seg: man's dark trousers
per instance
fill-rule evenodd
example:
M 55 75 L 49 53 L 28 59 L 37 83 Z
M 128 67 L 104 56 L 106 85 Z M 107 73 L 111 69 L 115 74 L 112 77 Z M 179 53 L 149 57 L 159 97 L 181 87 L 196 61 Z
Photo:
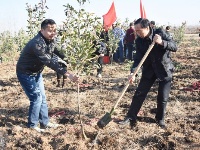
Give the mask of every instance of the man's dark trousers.
M 132 101 L 131 105 L 127 114 L 127 117 L 129 117 L 134 121 L 136 121 L 137 117 L 137 115 L 147 95 L 147 94 L 155 81 L 156 81 L 156 77 L 154 76 L 151 78 L 147 78 L 143 76 L 142 75 L 140 82 L 132 99 Z M 171 87 L 171 79 L 169 80 L 158 81 L 159 83 L 157 99 L 157 108 L 156 117 L 155 115 L 156 120 L 164 120 L 165 113 L 167 101 L 168 101 L 170 91 Z

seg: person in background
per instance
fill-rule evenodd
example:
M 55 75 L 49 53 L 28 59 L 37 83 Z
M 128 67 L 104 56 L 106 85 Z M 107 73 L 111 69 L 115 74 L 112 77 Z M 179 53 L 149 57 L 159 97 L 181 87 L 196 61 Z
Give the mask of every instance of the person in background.
M 105 44 L 106 48 L 106 52 L 105 56 L 110 56 L 109 46 L 108 48 L 107 44 L 109 40 L 108 31 L 108 29 L 107 31 L 104 27 L 102 31 L 102 33 L 101 31 L 99 38 L 100 36 L 101 42 L 103 42 Z
M 123 41 L 124 45 L 124 59 L 127 59 L 128 57 L 128 50 L 126 42 L 127 41 Z
M 107 42 L 109 41 L 108 30 L 107 31 L 104 27 L 103 30 L 101 32 L 99 37 L 101 38 L 102 42 L 106 43 Z
M 104 56 L 107 52 L 106 44 L 104 42 L 100 41 L 99 42 L 95 41 L 94 40 L 93 45 L 96 49 L 96 50 L 93 55 L 94 55 L 94 57 L 98 55 L 99 56 L 97 61 L 98 63 L 97 72 L 97 76 L 95 77 L 99 78 L 102 78 L 103 64 L 103 58 Z
M 55 54 L 60 52 L 56 49 L 56 45 L 54 39 L 56 35 L 56 24 L 54 20 L 50 19 L 45 19 L 41 24 L 41 29 L 36 36 L 29 41 L 24 48 L 20 56 L 16 66 L 16 71 L 17 77 L 22 87 L 30 101 L 29 111 L 28 118 L 28 127 L 33 129 L 39 132 L 44 132 L 46 128 L 57 128 L 59 124 L 52 123 L 49 121 L 48 110 L 43 79 L 42 72 L 45 66 L 49 67 L 58 73 L 62 75 L 66 75 L 69 79 L 75 82 L 79 82 L 79 78 L 75 75 L 68 72 L 65 67 L 59 65 L 59 63 L 65 63 L 60 57 Z M 40 127 L 38 127 L 38 123 L 40 123 Z
M 67 79 L 67 77 L 64 73 L 64 75 L 58 73 L 58 72 L 56 73 L 57 79 L 57 83 L 56 87 L 60 87 L 62 84 L 62 89 L 64 87 Z M 60 63 L 59 64 L 60 66 L 67 70 L 67 68 L 66 64 Z M 65 58 L 58 55 L 61 59 L 63 59 Z M 61 85 L 61 81 L 62 79 L 62 83 Z
M 167 34 L 168 35 L 172 38 L 173 38 L 172 34 L 170 32 L 170 28 L 171 30 L 170 26 L 166 26 L 166 29 L 165 30 Z
M 123 30 L 122 28 L 121 30 L 120 23 L 116 23 L 116 26 L 112 26 L 114 27 L 113 29 L 113 33 L 116 39 L 119 39 L 118 48 L 114 54 L 113 56 L 113 60 L 116 62 L 120 62 L 118 63 L 121 64 L 124 62 L 124 46 L 123 41 L 125 34 L 125 32 Z
M 135 37 L 134 23 L 132 22 L 130 23 L 130 27 L 131 28 L 127 29 L 124 39 L 124 43 L 125 42 L 128 49 L 128 56 L 127 54 L 128 60 L 134 61 L 133 60 L 134 43 L 135 39 L 136 35 Z
M 128 77 L 129 82 L 131 83 L 135 80 L 135 76 L 131 76 L 142 59 L 152 42 L 156 42 L 153 48 L 147 57 L 142 66 L 142 76 L 140 80 L 139 84 L 133 97 L 131 105 L 126 116 L 124 120 L 118 123 L 123 125 L 128 124 L 133 128 L 136 124 L 137 119 L 137 115 L 150 89 L 156 80 L 158 81 L 157 107 L 157 110 L 155 118 L 156 123 L 161 127 L 164 128 L 166 127 L 164 119 L 165 115 L 166 107 L 169 95 L 171 89 L 172 75 L 174 68 L 170 55 L 171 52 L 177 52 L 177 47 L 175 41 L 171 37 L 167 35 L 165 31 L 160 29 L 153 30 L 150 25 L 150 23 L 148 19 L 139 18 L 134 24 L 136 34 L 138 36 L 135 42 L 136 44 L 136 54 L 134 62 L 131 68 L 131 73 Z
M 155 21 L 150 21 L 150 26 L 153 30 L 157 30 L 156 29 Z

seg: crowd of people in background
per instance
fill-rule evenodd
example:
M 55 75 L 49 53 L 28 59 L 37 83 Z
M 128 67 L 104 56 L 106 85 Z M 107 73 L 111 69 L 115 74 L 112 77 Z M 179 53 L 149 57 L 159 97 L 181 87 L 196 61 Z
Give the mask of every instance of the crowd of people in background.
M 119 22 L 112 24 L 112 28 L 111 29 L 115 37 L 115 38 L 119 40 L 118 45 L 118 47 L 116 51 L 110 59 L 109 62 L 113 61 L 120 64 L 121 65 L 126 61 L 134 61 L 135 54 L 136 52 L 135 41 L 137 37 L 137 35 L 134 28 L 134 23 L 135 21 L 129 23 L 129 27 L 123 27 L 121 23 Z M 101 40 L 101 43 L 97 43 L 99 44 L 101 49 L 105 49 L 105 52 L 100 52 L 98 48 L 93 55 L 99 55 L 99 59 L 98 57 L 97 61 L 99 67 L 97 69 L 97 73 L 96 77 L 98 78 L 102 78 L 103 67 L 104 61 L 104 56 L 108 56 L 111 57 L 109 54 L 109 48 L 107 48 L 106 43 L 109 41 L 108 32 L 107 30 L 103 29 L 103 31 L 99 34 L 98 35 Z M 57 83 L 58 81 L 57 87 L 60 87 L 62 81 L 62 88 L 65 84 L 66 76 L 63 76 L 57 73 Z M 157 29 L 155 21 L 150 21 L 150 26 L 154 31 Z M 168 35 L 172 37 L 171 31 L 170 30 L 170 26 L 166 26 L 166 28 L 165 30 L 167 34 Z M 97 45 L 96 41 L 92 43 L 95 45 Z M 61 58 L 63 59 L 62 55 Z M 59 64 L 62 65 L 64 64 Z M 86 73 L 81 73 L 84 74 Z
M 130 61 L 134 61 L 134 56 L 136 52 L 135 49 L 135 41 L 137 37 L 137 35 L 134 28 L 134 23 L 135 21 L 131 22 L 130 21 L 129 28 L 125 29 L 121 27 L 123 26 L 118 22 L 113 24 L 112 27 L 113 32 L 115 36 L 115 37 L 119 39 L 118 48 L 116 52 L 115 54 L 114 52 L 113 58 L 114 62 L 121 64 L 126 60 Z M 154 31 L 159 27 L 156 27 L 156 22 L 152 20 L 151 22 L 150 20 L 150 26 Z M 167 34 L 168 35 L 172 37 L 171 31 L 170 30 L 170 26 L 166 26 L 165 30 Z

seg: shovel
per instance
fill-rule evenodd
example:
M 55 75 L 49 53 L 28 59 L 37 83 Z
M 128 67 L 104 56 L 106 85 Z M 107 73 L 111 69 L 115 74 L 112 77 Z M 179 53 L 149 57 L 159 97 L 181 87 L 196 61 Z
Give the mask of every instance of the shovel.
M 122 91 L 120 96 L 116 102 L 114 106 L 111 110 L 110 113 L 108 112 L 97 122 L 97 126 L 100 128 L 104 128 L 112 119 L 111 116 L 113 113 L 119 102 L 123 96 L 129 86 L 129 82 L 128 82 Z M 133 75 L 132 75 L 133 77 L 137 74 L 143 63 L 152 49 L 155 43 L 153 42 L 149 47 L 147 51 L 140 62 L 137 67 L 134 71 Z

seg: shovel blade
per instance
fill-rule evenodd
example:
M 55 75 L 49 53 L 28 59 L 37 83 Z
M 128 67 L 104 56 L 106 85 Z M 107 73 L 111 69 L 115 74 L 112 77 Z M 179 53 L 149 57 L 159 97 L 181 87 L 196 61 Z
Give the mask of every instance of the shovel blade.
M 107 112 L 97 123 L 97 124 L 99 128 L 103 128 L 112 120 L 111 115 L 111 114 Z

